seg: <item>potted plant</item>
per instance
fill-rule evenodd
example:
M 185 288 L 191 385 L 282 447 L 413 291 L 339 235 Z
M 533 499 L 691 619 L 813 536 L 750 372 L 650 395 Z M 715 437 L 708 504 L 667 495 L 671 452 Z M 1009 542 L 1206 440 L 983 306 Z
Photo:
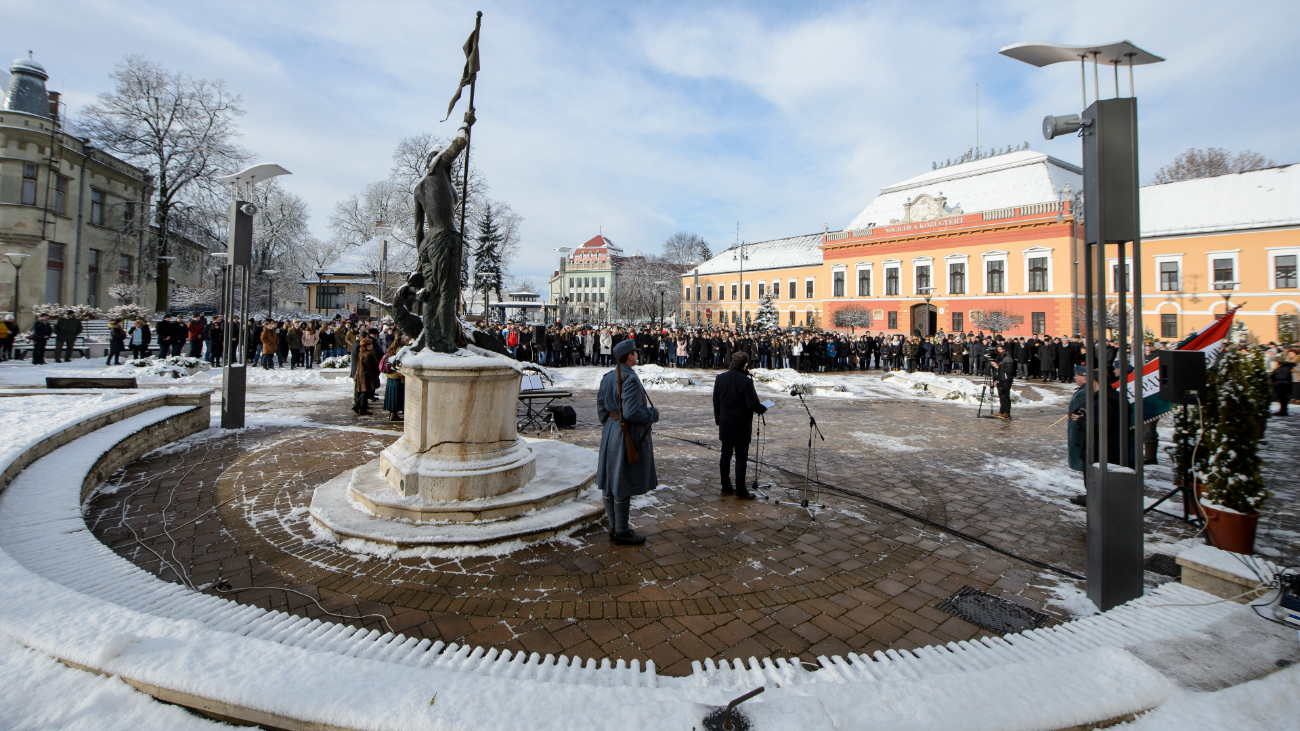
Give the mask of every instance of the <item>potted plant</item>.
M 1216 369 L 1215 388 L 1210 399 L 1213 403 L 1214 419 L 1206 422 L 1207 432 L 1203 439 L 1208 445 L 1203 478 L 1205 489 L 1201 503 L 1205 514 L 1207 539 L 1215 547 L 1243 554 L 1252 554 L 1259 512 L 1272 495 L 1265 487 L 1259 458 L 1260 422 L 1259 392 L 1255 382 L 1264 377 L 1259 366 L 1249 354 L 1226 344 Z

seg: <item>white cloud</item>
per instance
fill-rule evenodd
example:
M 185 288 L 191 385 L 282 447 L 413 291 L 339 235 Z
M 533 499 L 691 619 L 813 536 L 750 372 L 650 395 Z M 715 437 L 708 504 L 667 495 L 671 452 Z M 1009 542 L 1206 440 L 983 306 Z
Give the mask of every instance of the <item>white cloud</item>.
M 718 247 L 730 243 L 737 220 L 749 241 L 842 227 L 883 186 L 928 170 L 930 161 L 957 156 L 974 142 L 974 84 L 981 84 L 980 137 L 986 147 L 1030 142 L 1032 147 L 1077 162 L 1078 145 L 1069 140 L 1046 142 L 1037 135 L 1041 115 L 1078 109 L 1078 68 L 1033 69 L 995 54 L 999 47 L 1018 40 L 1105 41 L 1127 38 L 1171 60 L 1138 71 L 1144 178 L 1187 146 L 1253 148 L 1283 163 L 1300 158 L 1300 143 L 1281 121 L 1292 117 L 1298 63 L 1289 52 L 1300 6 L 1282 1 L 1241 7 L 1205 2 L 1107 3 L 1082 9 L 1022 3 L 918 3 L 605 5 L 484 3 L 483 62 L 473 152 L 499 197 L 524 216 L 524 251 L 515 273 L 543 281 L 556 259 L 552 247 L 574 245 L 602 230 L 626 249 L 652 251 L 676 229 L 697 230 Z M 56 24 L 34 3 L 5 3 L 0 45 L 16 58 L 32 47 L 73 110 L 108 88 L 107 73 L 123 55 L 134 52 L 192 75 L 223 79 L 245 98 L 244 144 L 296 173 L 284 185 L 309 200 L 319 233 L 334 202 L 387 173 L 391 148 L 400 137 L 426 130 L 449 134 L 460 117 L 439 125 L 462 64 L 460 45 L 472 27 L 475 5 L 461 3 L 130 3 L 85 0 L 63 4 Z

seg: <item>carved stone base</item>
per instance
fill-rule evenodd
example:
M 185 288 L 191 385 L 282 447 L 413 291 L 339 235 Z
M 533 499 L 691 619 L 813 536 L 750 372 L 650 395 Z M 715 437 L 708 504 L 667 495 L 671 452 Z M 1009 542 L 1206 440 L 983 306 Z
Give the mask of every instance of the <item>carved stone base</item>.
M 454 354 L 426 353 L 404 354 L 401 371 L 406 378 L 405 426 L 402 438 L 381 452 L 379 471 L 383 478 L 403 496 L 414 496 L 433 501 L 471 500 L 504 494 L 519 489 L 535 477 L 534 455 L 517 437 L 515 417 L 520 375 L 513 363 L 460 351 Z
M 509 494 L 466 501 L 432 501 L 414 496 L 402 496 L 379 475 L 377 460 L 342 474 L 317 488 L 308 511 L 315 525 L 340 540 L 357 539 L 401 550 L 424 547 L 484 546 L 512 541 L 532 542 L 548 539 L 564 531 L 599 521 L 604 517 L 604 506 L 595 488 L 596 452 L 554 440 L 526 440 L 536 457 L 537 477 L 525 487 Z

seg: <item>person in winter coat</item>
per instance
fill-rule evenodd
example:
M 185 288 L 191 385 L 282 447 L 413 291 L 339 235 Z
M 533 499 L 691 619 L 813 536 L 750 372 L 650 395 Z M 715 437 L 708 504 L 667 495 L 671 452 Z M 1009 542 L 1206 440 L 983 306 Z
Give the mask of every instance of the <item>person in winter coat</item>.
M 208 326 L 207 331 L 207 337 L 209 344 L 209 362 L 216 367 L 221 367 L 226 344 L 225 339 L 226 328 L 222 315 L 216 315 Z
M 1284 360 L 1280 359 L 1276 361 L 1276 366 L 1270 374 L 1270 379 L 1275 399 L 1279 405 L 1279 410 L 1272 415 L 1277 416 L 1288 416 L 1288 403 L 1292 397 L 1292 386 L 1294 369 L 1297 364 L 1295 360 L 1289 358 Z M 1294 347 L 1289 354 L 1293 358 L 1296 354 Z
M 383 409 L 390 412 L 389 421 L 397 421 L 401 420 L 400 412 L 404 411 L 405 395 L 404 378 L 393 362 L 402 345 L 400 338 L 394 338 L 387 347 L 383 362 L 385 366 L 383 375 L 385 376 Z
M 645 537 L 634 532 L 629 525 L 630 498 L 645 494 L 658 485 L 650 427 L 659 420 L 659 412 L 650 403 L 640 379 L 633 368 L 637 362 L 635 343 L 625 339 L 614 349 L 615 367 L 602 378 L 597 397 L 598 416 L 602 426 L 596 481 L 601 492 L 610 526 L 609 540 L 618 545 L 638 545 L 645 542 Z M 635 455 L 627 449 L 630 441 Z
M 355 374 L 353 379 L 354 387 L 354 403 L 352 409 L 357 415 L 368 415 L 370 395 L 378 388 L 378 364 L 379 360 L 373 349 L 372 341 L 368 338 L 363 338 L 357 341 L 357 353 Z
M 47 364 L 44 356 L 48 341 L 53 334 L 53 329 L 49 322 L 48 315 L 41 315 L 33 324 L 31 337 L 33 345 L 32 350 L 32 365 Z
M 1017 364 L 1005 346 L 999 346 L 996 379 L 996 386 L 999 398 L 999 412 L 996 416 L 1001 419 L 1010 420 L 1011 402 L 1011 387 L 1017 372 Z
M 1085 468 L 1087 459 L 1087 449 L 1086 445 L 1088 426 L 1085 410 L 1087 403 L 1086 393 L 1087 373 L 1085 366 L 1075 366 L 1074 371 L 1077 388 L 1067 408 L 1071 421 L 1067 433 L 1068 461 L 1071 468 L 1082 473 L 1086 491 L 1089 484 L 1088 472 Z M 1110 390 L 1106 400 L 1108 433 L 1107 444 L 1107 463 L 1119 465 L 1121 458 L 1119 396 L 1117 391 Z M 1086 508 L 1086 493 L 1069 498 L 1070 503 Z M 1094 441 L 1100 455 L 1099 418 L 1092 426 Z M 1094 392 L 1100 389 L 1100 372 L 1094 375 Z
M 303 333 L 298 323 L 294 322 L 287 330 L 288 347 L 290 352 L 290 366 L 292 370 L 302 364 L 303 354 Z
M 751 378 L 748 373 L 749 356 L 742 351 L 733 355 L 729 370 L 716 377 L 713 392 L 713 409 L 722 449 L 720 463 L 721 495 L 735 495 L 740 499 L 755 499 L 755 495 L 748 490 L 745 481 L 747 460 L 753 422 L 753 415 L 765 413 L 767 409 L 760 401 Z M 733 453 L 735 462 L 736 482 L 734 489 L 730 478 L 731 465 Z
M 128 332 L 128 344 L 132 351 L 132 359 L 139 360 L 147 357 L 152 339 L 152 334 L 150 329 L 146 322 L 142 319 L 137 319 L 132 327 Z
M 125 350 L 126 333 L 123 328 L 121 319 L 115 319 L 110 324 L 110 344 L 109 353 L 106 361 L 106 365 L 120 365 L 120 354 Z
M 312 369 L 316 358 L 317 348 L 321 337 L 317 334 L 316 329 L 313 325 L 307 325 L 302 334 L 302 341 L 303 355 L 307 369 Z
M 189 348 L 189 357 L 196 358 L 201 358 L 202 354 L 203 333 L 205 323 L 201 321 L 200 316 L 196 314 L 191 316 L 191 318 L 186 326 L 186 331 L 187 341 Z
M 55 351 L 56 362 L 70 362 L 76 339 L 82 332 L 82 322 L 75 317 L 73 310 L 68 310 L 65 315 L 57 320 L 53 328 L 54 335 L 56 340 Z
M 259 337 L 261 345 L 262 359 L 262 367 L 268 370 L 272 369 L 274 364 L 274 359 L 279 347 L 279 338 L 276 332 L 275 323 L 269 320 L 264 324 Z
M 17 334 L 17 326 L 11 317 L 0 323 L 0 362 L 12 359 L 12 353 L 13 341 Z

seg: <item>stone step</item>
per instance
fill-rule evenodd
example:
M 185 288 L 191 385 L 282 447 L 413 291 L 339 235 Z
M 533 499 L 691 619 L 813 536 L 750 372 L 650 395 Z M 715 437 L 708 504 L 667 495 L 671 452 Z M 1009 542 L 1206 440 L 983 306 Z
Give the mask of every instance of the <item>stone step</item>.
M 540 439 L 521 439 L 535 455 L 536 477 L 520 489 L 499 495 L 462 501 L 436 501 L 414 496 L 404 496 L 382 476 L 378 459 L 354 471 L 349 488 L 352 500 L 377 516 L 416 522 L 468 522 L 506 519 L 553 506 L 575 497 L 595 482 L 596 452 L 559 441 Z

